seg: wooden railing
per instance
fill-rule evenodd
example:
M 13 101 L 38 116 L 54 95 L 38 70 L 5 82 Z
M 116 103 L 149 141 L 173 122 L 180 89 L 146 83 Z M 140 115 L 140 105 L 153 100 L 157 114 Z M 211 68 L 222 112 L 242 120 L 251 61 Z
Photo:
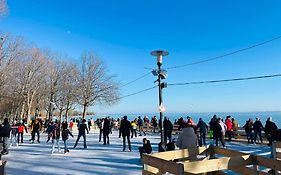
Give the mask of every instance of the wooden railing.
M 144 175 L 159 175 L 167 173 L 171 173 L 177 175 L 204 174 L 210 173 L 213 174 L 227 174 L 225 170 L 230 170 L 243 175 L 259 174 L 264 175 L 269 173 L 265 171 L 260 171 L 259 168 L 260 166 L 265 167 L 268 169 L 273 169 L 277 171 L 281 171 L 281 161 L 273 159 L 255 155 L 248 154 L 236 151 L 213 146 L 212 145 L 208 147 L 202 147 L 191 149 L 187 149 L 164 152 L 151 154 L 144 154 L 142 159 L 144 166 L 142 173 Z
M 274 141 L 272 144 L 272 155 L 273 159 L 281 160 L 281 141 Z
M 247 136 L 244 128 L 242 127 L 238 127 L 236 133 L 237 134 L 232 137 L 234 138 L 233 141 L 240 142 L 247 142 L 248 140 L 247 141 Z M 177 135 L 177 134 L 181 133 L 181 130 L 177 129 L 179 128 L 179 125 L 173 125 L 173 129 L 172 133 L 173 135 Z M 149 132 L 154 130 L 153 126 L 149 125 L 145 125 L 144 128 L 144 130 Z M 266 144 L 268 143 L 267 139 L 263 130 L 261 134 L 263 141 L 263 143 Z M 158 126 L 155 130 L 157 133 L 159 130 Z M 253 139 L 254 137 L 254 131 L 253 133 Z M 259 141 L 259 136 L 258 139 Z M 198 131 L 199 133 L 199 130 Z

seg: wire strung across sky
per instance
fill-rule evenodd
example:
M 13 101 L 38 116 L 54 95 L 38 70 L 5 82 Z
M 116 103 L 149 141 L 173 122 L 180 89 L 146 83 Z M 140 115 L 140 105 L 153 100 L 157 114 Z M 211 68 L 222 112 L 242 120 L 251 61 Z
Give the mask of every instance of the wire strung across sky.
M 220 83 L 225 82 L 242 81 L 250 80 L 261 79 L 272 78 L 277 77 L 281 77 L 281 74 L 275 74 L 271 75 L 257 76 L 252 77 L 236 78 L 229 79 L 217 80 L 202 81 L 194 82 L 178 83 L 173 83 L 167 85 L 169 86 L 179 86 L 188 85 L 203 84 Z
M 149 75 L 150 74 L 152 73 L 150 72 L 147 73 L 135 79 L 124 84 L 119 87 L 121 88 L 127 86 L 143 78 Z
M 274 41 L 280 39 L 281 39 L 281 36 L 276 36 L 278 37 L 272 38 L 270 39 L 247 47 L 234 51 L 221 55 L 214 57 L 198 61 L 187 64 L 175 66 L 174 67 L 170 67 L 166 68 L 167 70 L 170 69 L 174 69 L 181 68 L 194 65 L 203 63 L 212 61 L 223 58 L 229 56 L 245 51 L 252 49 L 256 47 L 261 46 Z M 119 87 L 121 88 L 127 86 L 135 82 L 148 76 L 151 72 L 148 72 L 135 79 L 124 84 Z
M 228 82 L 239 81 L 243 81 L 259 79 L 265 79 L 270 78 L 281 77 L 281 74 L 274 74 L 270 75 L 257 76 L 249 77 L 236 78 L 228 79 L 217 80 L 201 81 L 195 82 L 177 83 L 171 83 L 167 85 L 169 86 L 178 86 L 189 85 L 204 84 L 219 83 Z M 155 85 L 155 86 L 138 91 L 130 94 L 126 95 L 123 96 L 112 100 L 113 101 L 118 100 L 132 96 L 148 91 L 153 89 L 159 86 L 157 85 Z
M 245 51 L 252 49 L 256 47 L 264 45 L 279 39 L 281 39 L 281 36 L 277 36 L 277 37 L 269 39 L 269 40 L 264 41 L 260 43 L 255 44 L 241 49 L 234 51 L 221 55 L 214 57 L 190 63 L 176 66 L 172 67 L 165 68 L 168 70 L 169 69 L 174 69 L 181 68 L 189 66 L 203 63 L 212 61 L 223 58 L 229 56 Z
M 141 90 L 127 95 L 125 95 L 121 97 L 120 97 L 112 100 L 118 100 L 128 97 L 142 93 L 153 89 L 159 86 L 157 85 L 155 85 L 155 86 Z

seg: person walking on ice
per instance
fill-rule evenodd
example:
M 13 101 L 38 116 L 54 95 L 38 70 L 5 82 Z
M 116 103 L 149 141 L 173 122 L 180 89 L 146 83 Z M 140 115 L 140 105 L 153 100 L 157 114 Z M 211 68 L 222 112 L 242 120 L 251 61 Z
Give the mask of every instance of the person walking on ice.
M 79 141 L 81 136 L 83 137 L 84 141 L 84 148 L 87 148 L 86 141 L 86 130 L 88 135 L 89 133 L 89 131 L 87 127 L 86 121 L 85 119 L 82 120 L 82 124 L 80 124 L 78 130 L 79 130 L 78 135 L 76 142 L 74 146 L 75 149 Z

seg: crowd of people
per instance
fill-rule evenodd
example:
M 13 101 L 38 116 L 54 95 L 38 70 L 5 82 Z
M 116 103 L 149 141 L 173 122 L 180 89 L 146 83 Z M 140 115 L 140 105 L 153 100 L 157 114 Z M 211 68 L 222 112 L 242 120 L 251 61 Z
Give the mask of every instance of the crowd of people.
M 54 154 L 56 146 L 59 152 L 61 152 L 60 144 L 59 141 L 62 140 L 64 144 L 64 153 L 69 152 L 67 141 L 69 136 L 73 137 L 72 131 L 75 123 L 78 129 L 78 134 L 73 148 L 76 148 L 81 137 L 83 137 L 83 145 L 86 150 L 87 144 L 86 136 L 93 127 L 99 129 L 99 135 L 98 140 L 105 145 L 110 143 L 110 134 L 114 131 L 118 131 L 120 139 L 122 135 L 123 145 L 123 151 L 127 149 L 132 152 L 131 141 L 134 137 L 146 136 L 147 132 L 156 133 L 160 132 L 161 121 L 155 116 L 153 116 L 150 121 L 147 116 L 143 117 L 140 116 L 130 121 L 126 115 L 122 119 L 118 118 L 116 119 L 108 117 L 102 118 L 98 118 L 95 122 L 92 118 L 87 121 L 86 119 L 71 119 L 69 122 L 65 121 L 45 121 L 45 123 L 41 120 L 37 118 L 33 120 L 28 125 L 25 120 L 17 121 L 16 120 L 12 121 L 11 126 L 7 118 L 4 119 L 4 122 L 0 129 L 0 136 L 3 142 L 3 149 L 1 154 L 9 154 L 9 146 L 17 146 L 23 142 L 23 134 L 30 132 L 31 136 L 29 142 L 32 143 L 36 142 L 40 144 L 40 134 L 46 133 L 47 137 L 46 142 L 52 141 L 51 153 Z M 225 140 L 231 141 L 235 137 L 239 136 L 238 129 L 238 124 L 236 120 L 230 116 L 228 116 L 224 119 L 214 115 L 208 124 L 201 118 L 199 120 L 197 125 L 189 115 L 186 120 L 181 117 L 173 123 L 166 117 L 164 117 L 163 126 L 164 141 L 166 146 L 166 150 L 171 150 L 175 149 L 175 145 L 181 149 L 190 148 L 206 145 L 206 140 L 207 136 L 215 141 L 216 146 L 219 146 L 219 141 L 224 148 L 225 146 Z M 281 139 L 281 132 L 273 121 L 271 117 L 269 117 L 264 126 L 258 117 L 254 122 L 250 117 L 243 127 L 247 136 L 248 143 L 255 144 L 263 143 L 262 131 L 264 131 L 265 135 L 269 142 L 269 145 L 275 140 Z M 143 138 L 143 146 L 139 148 L 140 156 L 144 153 L 151 153 L 152 149 L 149 139 Z M 181 131 L 176 140 L 171 137 L 174 130 Z

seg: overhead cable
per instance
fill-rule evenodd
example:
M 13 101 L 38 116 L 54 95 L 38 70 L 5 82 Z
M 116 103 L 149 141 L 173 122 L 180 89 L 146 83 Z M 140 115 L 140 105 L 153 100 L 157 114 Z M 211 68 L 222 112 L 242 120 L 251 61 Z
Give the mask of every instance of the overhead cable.
M 244 48 L 227 53 L 225 53 L 225 54 L 210 58 L 186 64 L 165 68 L 168 69 L 174 69 L 181 68 L 189 66 L 203 63 L 212 61 L 223 58 L 229 56 L 245 51 L 267 44 L 276 40 L 277 40 L 281 39 L 281 36 L 277 36 L 277 37 L 264 41 L 260 43 L 255 44 Z
M 127 86 L 145 77 L 149 75 L 150 74 L 152 73 L 150 72 L 147 73 L 135 79 L 124 84 L 120 86 L 120 88 L 123 87 Z
M 229 79 L 217 80 L 202 81 L 194 82 L 178 83 L 173 83 L 167 85 L 169 86 L 177 86 L 190 85 L 203 84 L 220 83 L 225 82 L 242 81 L 250 80 L 261 79 L 272 78 L 277 77 L 281 77 L 281 74 L 275 74 L 271 75 L 257 76 L 252 77 L 236 78 Z

